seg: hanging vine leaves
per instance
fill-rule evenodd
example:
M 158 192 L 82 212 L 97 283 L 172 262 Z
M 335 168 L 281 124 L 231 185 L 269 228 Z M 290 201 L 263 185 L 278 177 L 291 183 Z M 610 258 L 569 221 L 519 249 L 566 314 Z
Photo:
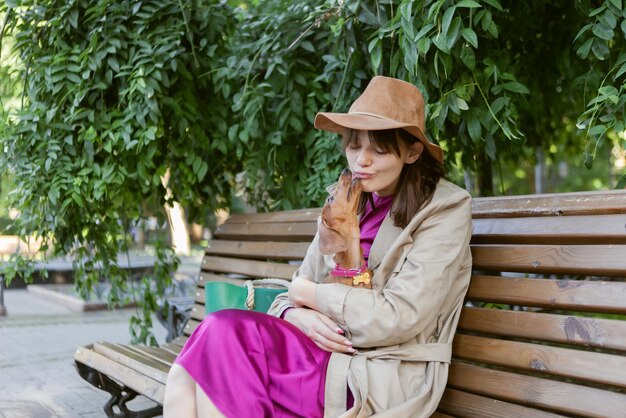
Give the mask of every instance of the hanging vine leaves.
M 491 166 L 497 156 L 515 156 L 524 146 L 537 147 L 557 138 L 576 152 L 580 138 L 586 138 L 588 164 L 602 140 L 613 139 L 625 128 L 626 14 L 621 1 L 559 3 L 542 1 L 482 0 L 330 0 L 318 5 L 279 0 L 261 0 L 234 7 L 229 2 L 204 0 L 114 1 L 11 0 L 0 4 L 5 34 L 11 34 L 21 65 L 24 98 L 22 110 L 10 115 L 4 128 L 2 170 L 15 173 L 17 190 L 11 203 L 20 210 L 19 233 L 44 238 L 55 254 L 73 254 L 77 260 L 77 286 L 85 293 L 103 276 L 113 281 L 112 304 L 119 303 L 128 280 L 118 258 L 125 249 L 125 235 L 130 225 L 155 214 L 164 223 L 165 191 L 160 180 L 169 169 L 173 198 L 185 207 L 193 221 L 218 208 L 229 208 L 234 192 L 261 210 L 317 206 L 324 200 L 325 186 L 332 182 L 345 163 L 338 150 L 337 136 L 311 129 L 317 111 L 345 111 L 375 73 L 401 78 L 418 85 L 427 98 L 427 131 L 447 152 L 447 164 L 476 172 L 482 181 L 481 194 L 493 193 Z M 150 315 L 176 264 L 171 250 L 165 244 L 157 249 L 156 279 L 141 282 L 146 294 L 140 316 L 132 323 L 136 341 L 149 339 Z M 14 273 L 27 267 L 16 259 Z
M 239 162 L 225 156 L 231 154 L 232 144 L 224 140 L 219 131 L 221 117 L 226 107 L 225 98 L 213 95 L 211 80 L 204 75 L 213 71 L 216 57 L 224 47 L 222 33 L 229 31 L 231 9 L 216 2 L 143 1 L 135 2 L 101 1 L 32 1 L 6 2 L 0 8 L 7 20 L 6 31 L 14 35 L 15 49 L 23 63 L 24 99 L 22 108 L 12 116 L 2 143 L 6 155 L 2 167 L 14 176 L 16 185 L 12 203 L 21 212 L 17 224 L 21 234 L 41 239 L 50 245 L 52 255 L 73 255 L 77 289 L 85 296 L 103 276 L 113 284 L 108 301 L 114 306 L 127 302 L 124 295 L 130 292 L 128 272 L 122 268 L 130 226 L 154 214 L 165 223 L 163 207 L 165 192 L 160 180 L 167 170 L 171 171 L 169 187 L 176 192 L 174 198 L 195 214 L 208 202 L 211 207 L 227 206 L 233 181 L 222 174 L 239 170 Z M 157 308 L 154 294 L 162 296 L 178 263 L 170 247 L 162 245 L 156 247 L 155 281 L 140 281 L 145 297 L 138 315 L 130 325 L 134 340 L 144 342 L 152 339 L 150 313 Z

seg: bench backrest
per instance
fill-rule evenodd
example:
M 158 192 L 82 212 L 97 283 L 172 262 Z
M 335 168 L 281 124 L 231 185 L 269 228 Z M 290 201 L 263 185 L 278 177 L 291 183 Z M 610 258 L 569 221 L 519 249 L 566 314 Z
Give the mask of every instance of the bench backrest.
M 502 417 L 553 416 L 560 414 L 583 416 L 623 417 L 626 412 L 626 235 L 626 191 L 613 191 L 473 199 L 474 231 L 472 241 L 474 272 L 455 341 L 447 391 L 438 410 L 443 413 L 458 416 Z M 249 278 L 291 277 L 315 233 L 319 208 L 266 214 L 233 215 L 218 229 L 204 256 L 195 306 L 184 337 L 176 341 L 181 345 L 204 316 L 204 282 L 216 280 L 240 283 Z

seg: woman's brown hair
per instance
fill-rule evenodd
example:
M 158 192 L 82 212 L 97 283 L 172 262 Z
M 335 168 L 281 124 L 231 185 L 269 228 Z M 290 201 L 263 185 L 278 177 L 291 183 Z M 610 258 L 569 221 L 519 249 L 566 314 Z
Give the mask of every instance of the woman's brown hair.
M 405 228 L 421 207 L 431 200 L 438 182 L 444 175 L 444 166 L 436 160 L 424 149 L 420 157 L 413 164 L 405 164 L 401 172 L 399 181 L 396 188 L 394 200 L 390 211 L 394 221 L 394 225 L 401 228 Z M 368 131 L 368 136 L 372 146 L 388 152 L 392 152 L 398 156 L 402 155 L 399 140 L 407 147 L 419 140 L 402 129 L 386 130 Z M 347 129 L 342 142 L 344 150 L 357 139 L 357 130 Z M 363 193 L 359 205 L 358 212 L 363 214 L 367 201 L 373 206 L 373 200 L 370 193 Z

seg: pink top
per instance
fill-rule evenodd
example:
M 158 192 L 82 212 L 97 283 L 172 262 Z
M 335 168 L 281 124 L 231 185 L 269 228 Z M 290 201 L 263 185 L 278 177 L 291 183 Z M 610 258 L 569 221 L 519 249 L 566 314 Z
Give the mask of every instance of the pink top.
M 368 201 L 364 212 L 360 220 L 360 228 L 361 246 L 363 250 L 363 256 L 367 262 L 371 247 L 382 222 L 388 213 L 392 205 L 394 196 L 393 195 L 381 197 L 372 192 L 374 207 L 373 209 Z

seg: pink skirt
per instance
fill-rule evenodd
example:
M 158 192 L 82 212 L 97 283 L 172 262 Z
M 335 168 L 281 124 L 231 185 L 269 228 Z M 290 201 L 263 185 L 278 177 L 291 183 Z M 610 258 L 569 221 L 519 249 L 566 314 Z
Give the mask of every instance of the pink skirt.
M 324 409 L 324 391 L 326 374 L 330 353 L 319 348 L 299 329 L 286 321 L 263 313 L 239 310 L 222 310 L 206 316 L 186 343 L 176 360 L 196 381 L 219 410 L 227 417 L 322 417 Z

